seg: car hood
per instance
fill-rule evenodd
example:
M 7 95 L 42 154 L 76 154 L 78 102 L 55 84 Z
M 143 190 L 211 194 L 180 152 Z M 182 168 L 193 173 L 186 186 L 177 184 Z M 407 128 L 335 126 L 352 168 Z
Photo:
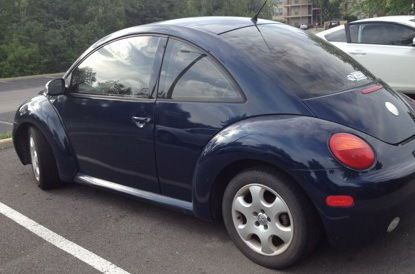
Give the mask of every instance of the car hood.
M 338 123 L 363 132 L 390 144 L 397 144 L 411 137 L 415 134 L 415 116 L 414 111 L 410 104 L 411 99 L 407 99 L 393 91 L 386 88 L 380 85 L 371 85 L 363 88 L 350 90 L 335 94 L 303 100 L 305 103 L 318 118 Z

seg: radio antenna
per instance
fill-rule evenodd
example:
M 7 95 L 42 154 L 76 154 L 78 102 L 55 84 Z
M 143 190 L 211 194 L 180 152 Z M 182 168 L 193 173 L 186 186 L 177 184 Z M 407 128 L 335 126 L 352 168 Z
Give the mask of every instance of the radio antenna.
M 258 19 L 258 17 L 261 12 L 265 6 L 268 0 L 265 0 L 261 7 L 257 12 L 251 19 L 251 21 L 255 24 L 257 23 Z

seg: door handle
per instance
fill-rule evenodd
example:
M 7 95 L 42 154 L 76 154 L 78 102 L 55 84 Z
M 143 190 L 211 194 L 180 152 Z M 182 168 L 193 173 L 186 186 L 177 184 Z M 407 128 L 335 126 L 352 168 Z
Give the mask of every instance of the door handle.
M 135 123 L 138 128 L 142 128 L 148 123 L 152 120 L 151 119 L 150 117 L 144 117 L 132 116 L 131 118 L 134 123 Z
M 350 54 L 355 55 L 366 55 L 366 52 L 362 51 L 351 51 Z

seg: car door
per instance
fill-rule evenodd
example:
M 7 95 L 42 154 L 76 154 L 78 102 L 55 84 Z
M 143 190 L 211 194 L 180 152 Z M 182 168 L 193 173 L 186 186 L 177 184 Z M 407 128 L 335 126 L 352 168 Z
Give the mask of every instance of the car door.
M 93 177 L 128 186 L 154 192 L 159 192 L 159 188 L 155 166 L 154 143 L 154 111 L 155 99 L 151 96 L 155 88 L 160 68 L 163 51 L 167 39 L 163 37 L 151 36 L 136 36 L 114 41 L 96 50 L 77 65 L 66 80 L 68 84 L 67 93 L 57 98 L 54 103 L 62 119 L 79 164 L 79 172 Z
M 415 48 L 413 45 L 413 39 L 415 36 L 415 29 L 400 24 L 385 22 L 363 22 L 349 24 L 348 33 L 349 44 L 339 43 L 337 46 L 346 52 L 367 68 L 378 77 L 385 81 L 396 90 L 410 92 L 415 92 L 415 77 L 413 77 L 413 67 L 415 63 Z
M 191 202 L 193 173 L 199 157 L 205 146 L 214 135 L 229 124 L 243 118 L 246 110 L 243 106 L 244 98 L 237 85 L 223 67 L 204 51 L 195 46 L 180 40 L 169 38 L 163 62 L 156 106 L 156 149 L 157 167 L 161 189 L 164 195 Z

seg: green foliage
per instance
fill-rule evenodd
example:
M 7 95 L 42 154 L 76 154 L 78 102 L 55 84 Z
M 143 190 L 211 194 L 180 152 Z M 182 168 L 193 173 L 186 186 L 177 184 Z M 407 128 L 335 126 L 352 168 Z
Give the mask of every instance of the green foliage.
M 347 0 L 313 0 L 314 4 L 315 4 L 321 7 L 321 10 L 323 22 L 336 19 L 340 19 L 341 15 L 340 9 L 340 5 Z
M 366 13 L 370 15 L 375 15 L 379 16 L 386 15 L 407 15 L 411 13 L 411 5 L 413 2 L 413 0 L 365 0 L 363 4 L 363 8 Z
M 0 78 L 7 77 L 43 73 L 65 71 L 71 64 L 87 47 L 100 38 L 112 32 L 126 27 L 181 17 L 218 15 L 251 16 L 257 11 L 264 0 L 78 0 L 74 1 L 62 0 L 0 0 Z M 261 14 L 261 18 L 271 18 L 271 5 L 270 2 Z
M 11 138 L 12 137 L 12 133 L 11 132 L 8 132 L 4 133 L 0 133 L 0 140 L 5 139 Z
M 348 21 L 353 21 L 357 19 L 356 15 L 353 14 L 365 15 L 369 17 L 391 15 L 406 15 L 411 13 L 411 5 L 415 0 L 313 0 L 313 3 L 321 7 L 323 21 L 327 21 L 335 19 L 344 19 Z

